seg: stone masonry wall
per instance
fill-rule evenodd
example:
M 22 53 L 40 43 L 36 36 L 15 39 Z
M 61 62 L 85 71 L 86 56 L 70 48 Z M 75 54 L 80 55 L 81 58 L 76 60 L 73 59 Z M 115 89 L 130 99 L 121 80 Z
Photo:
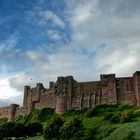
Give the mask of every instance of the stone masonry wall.
M 46 107 L 51 108 L 55 108 L 56 100 L 55 93 L 54 89 L 52 89 L 45 91 L 40 97 L 40 101 L 35 103 L 35 106 L 34 107 L 38 109 L 41 109 Z
M 125 78 L 117 78 L 116 81 L 116 88 L 117 94 L 118 96 L 117 95 L 118 100 L 118 104 L 125 104 L 136 105 L 136 98 L 134 90 L 133 77 L 129 77 Z
M 136 102 L 137 106 L 140 106 L 140 71 L 138 71 L 134 73 L 133 76 L 133 78 L 134 82 L 133 80 L 134 87 L 134 91 L 136 99 Z
M 5 107 L 1 108 L 0 109 L 0 119 L 5 118 L 10 118 L 10 106 Z
M 44 88 L 43 84 L 39 83 L 37 83 L 36 87 L 32 88 L 29 86 L 25 86 L 24 91 L 24 96 L 23 107 L 19 107 L 18 105 L 14 104 L 11 105 L 11 106 L 0 108 L 0 119 L 3 118 L 7 118 L 11 120 L 16 116 L 21 115 L 25 115 L 31 112 L 32 109 L 35 108 L 39 109 L 46 108 L 54 108 L 56 112 L 56 113 L 61 114 L 68 110 L 73 109 L 78 109 L 94 107 L 97 105 L 106 104 L 124 104 L 135 105 L 140 106 L 140 72 L 138 71 L 133 74 L 133 77 L 123 77 L 117 78 L 116 79 L 115 74 L 104 74 L 100 75 L 100 80 L 98 81 L 84 82 L 78 82 L 71 77 L 73 76 L 59 77 L 55 83 L 51 81 L 49 89 Z
M 98 95 L 100 92 L 100 82 L 96 81 L 98 82 L 88 82 L 76 83 L 73 91 L 72 98 L 72 108 L 79 109 L 84 108 L 88 108 L 93 107 L 97 104 L 99 103 L 98 96 Z

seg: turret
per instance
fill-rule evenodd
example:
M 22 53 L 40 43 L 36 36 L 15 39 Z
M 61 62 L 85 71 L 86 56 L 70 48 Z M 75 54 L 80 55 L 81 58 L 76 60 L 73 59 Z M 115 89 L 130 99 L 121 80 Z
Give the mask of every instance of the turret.
M 24 87 L 24 100 L 23 100 L 23 106 L 24 108 L 27 108 L 28 105 L 29 104 L 29 94 L 32 94 L 30 93 L 31 92 L 31 89 L 30 86 L 27 85 Z M 30 96 L 31 96 L 31 95 Z M 30 97 L 31 98 L 31 97 Z
M 136 71 L 133 75 L 134 85 L 134 90 L 136 98 L 137 106 L 140 106 L 140 71 Z
M 54 88 L 54 82 L 52 81 L 50 81 L 49 86 L 50 89 Z
M 100 76 L 101 84 L 105 85 L 109 83 L 108 82 L 112 79 L 115 79 L 115 74 L 101 74 Z
M 14 119 L 17 107 L 19 107 L 19 105 L 15 104 L 11 104 L 10 109 L 10 114 L 9 119 L 10 121 Z
M 56 112 L 57 114 L 61 114 L 70 109 L 71 109 L 71 103 L 72 87 L 72 82 L 73 78 L 72 76 L 68 76 L 66 77 L 58 77 L 56 84 L 55 83 L 56 94 L 57 98 L 56 96 Z

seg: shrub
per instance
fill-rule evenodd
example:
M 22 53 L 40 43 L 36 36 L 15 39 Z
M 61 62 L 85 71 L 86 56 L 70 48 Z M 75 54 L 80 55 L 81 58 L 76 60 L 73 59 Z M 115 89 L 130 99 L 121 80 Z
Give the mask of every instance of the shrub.
M 38 120 L 42 122 L 44 122 L 50 119 L 54 114 L 54 109 L 50 108 L 44 108 L 41 110 L 40 111 L 38 115 Z
M 88 119 L 89 118 L 97 115 L 97 109 L 96 108 L 92 108 L 88 110 L 85 115 Z
M 131 114 L 132 116 L 132 112 L 128 111 L 123 111 L 125 112 L 121 112 L 120 121 L 120 123 L 126 123 L 131 121 L 131 116 L 132 118 Z
M 115 123 L 119 123 L 120 121 L 120 115 L 122 114 L 119 113 L 117 113 L 113 115 L 109 120 L 110 122 Z
M 78 115 L 84 114 L 87 110 L 87 108 L 84 108 L 82 109 L 77 110 L 73 109 L 69 110 L 64 113 L 63 116 L 67 116 Z
M 6 118 L 2 118 L 4 119 L 0 119 L 0 125 L 2 125 L 8 121 L 8 119 Z
M 26 124 L 37 121 L 38 119 L 38 117 L 40 110 L 36 109 L 34 109 L 28 114 L 30 115 L 27 115 L 24 117 L 25 121 Z
M 84 129 L 77 131 L 74 135 L 72 139 L 73 140 L 93 140 L 94 138 L 94 134 L 93 130 L 89 129 Z
M 8 122 L 4 124 L 0 127 L 0 138 L 9 137 L 22 137 L 26 135 L 26 129 L 25 125 L 21 123 Z
M 26 135 L 27 131 L 25 125 L 22 123 L 15 123 L 15 125 L 13 131 L 13 136 L 16 137 L 22 137 Z
M 3 139 L 5 136 L 4 128 L 0 126 L 0 139 Z
M 81 120 L 80 120 L 76 117 L 74 118 L 73 119 L 69 121 L 64 123 L 65 124 L 61 127 L 60 134 L 61 138 L 64 139 L 69 139 L 73 137 L 77 132 L 78 134 L 78 131 L 83 130 L 83 126 L 81 122 Z
M 13 122 L 8 122 L 2 125 L 2 126 L 4 129 L 5 137 L 10 137 L 14 136 L 15 130 L 15 123 Z
M 45 139 L 45 140 L 49 140 L 54 138 L 58 138 L 59 139 L 60 132 L 60 128 L 63 124 L 64 122 L 60 117 L 57 117 L 53 118 L 53 119 L 49 121 L 44 130 L 43 135 Z
M 43 108 L 42 110 L 34 109 L 28 114 L 30 115 L 26 115 L 24 118 L 24 121 L 26 124 L 37 121 L 44 122 L 48 120 L 50 120 L 50 119 L 54 114 L 54 109 L 50 108 Z
M 38 122 L 31 123 L 26 126 L 22 123 L 8 122 L 6 123 L 1 126 L 0 127 L 0 138 L 3 139 L 1 138 L 13 137 L 17 137 L 30 136 L 34 136 L 38 134 L 36 133 L 42 133 L 43 129 L 42 124 Z
M 39 122 L 31 122 L 33 123 L 28 123 L 26 127 L 27 131 L 27 135 L 30 136 L 35 136 L 39 133 L 42 134 L 43 130 L 43 125 Z
M 118 110 L 121 111 L 127 110 L 132 108 L 134 106 L 126 105 L 119 105 Z
M 135 133 L 134 131 L 130 131 L 129 134 L 122 140 L 137 140 L 134 138 L 133 137 Z
M 24 121 L 24 116 L 20 115 L 18 116 L 16 116 L 13 121 L 15 122 L 19 122 L 23 123 Z
M 104 120 L 110 120 L 111 118 L 114 114 L 110 112 L 106 112 L 108 113 L 105 113 L 104 118 Z
M 8 123 L 3 123 L 5 124 L 1 125 L 0 130 L 0 136 L 4 138 L 5 137 L 10 137 L 15 136 L 15 123 L 13 122 L 6 122 Z
M 109 122 L 118 123 L 125 123 L 130 122 L 133 116 L 133 112 L 130 110 L 126 110 L 128 111 L 119 112 L 113 115 L 114 114 L 110 114 L 110 113 L 105 116 L 106 121 L 108 119 L 111 121 Z

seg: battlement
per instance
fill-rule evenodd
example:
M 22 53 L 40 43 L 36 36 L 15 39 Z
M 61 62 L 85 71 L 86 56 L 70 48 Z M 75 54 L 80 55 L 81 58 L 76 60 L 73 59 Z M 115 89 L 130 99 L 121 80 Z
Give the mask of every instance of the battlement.
M 108 84 L 108 83 L 111 79 L 115 79 L 115 74 L 101 74 L 100 77 L 101 84 Z
M 54 108 L 56 112 L 56 113 L 61 114 L 68 110 L 73 109 L 77 109 L 94 107 L 94 106 L 102 104 L 126 104 L 140 106 L 140 71 L 136 71 L 133 75 L 132 77 L 118 77 L 117 78 L 115 74 L 101 74 L 100 76 L 100 80 L 98 81 L 80 82 L 76 82 L 78 81 L 74 80 L 73 76 L 67 76 L 65 77 L 61 76 L 57 78 L 56 82 L 51 81 L 49 84 L 49 89 L 45 88 L 42 83 L 37 83 L 36 87 L 31 87 L 27 85 L 24 88 L 24 94 L 23 107 L 19 107 L 19 105 L 13 104 L 10 106 L 2 108 L 0 108 L 0 118 L 7 118 L 11 120 L 16 116 L 21 115 L 25 115 L 31 112 L 31 110 L 35 108 L 40 109 L 47 107 L 45 108 Z

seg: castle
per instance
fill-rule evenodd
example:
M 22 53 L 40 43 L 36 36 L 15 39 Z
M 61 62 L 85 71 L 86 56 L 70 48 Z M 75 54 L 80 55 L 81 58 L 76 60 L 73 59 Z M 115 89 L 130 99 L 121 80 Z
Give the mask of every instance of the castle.
M 132 77 L 115 77 L 115 74 L 101 74 L 100 77 L 100 81 L 80 82 L 75 81 L 72 76 L 62 77 L 58 77 L 56 82 L 50 82 L 49 89 L 44 88 L 43 84 L 39 83 L 38 82 L 36 87 L 32 88 L 29 86 L 25 86 L 24 91 L 24 96 L 23 107 L 18 106 L 20 105 L 15 104 L 11 104 L 11 106 L 0 108 L 0 118 L 8 118 L 8 120 L 12 120 L 15 116 L 21 115 L 25 115 L 31 112 L 31 110 L 35 108 L 39 109 L 46 108 L 54 108 L 56 112 L 56 113 L 61 114 L 68 110 L 73 109 L 91 108 L 97 105 L 106 104 L 110 105 L 115 104 L 124 104 L 140 106 L 140 71 L 138 71 L 134 73 Z

